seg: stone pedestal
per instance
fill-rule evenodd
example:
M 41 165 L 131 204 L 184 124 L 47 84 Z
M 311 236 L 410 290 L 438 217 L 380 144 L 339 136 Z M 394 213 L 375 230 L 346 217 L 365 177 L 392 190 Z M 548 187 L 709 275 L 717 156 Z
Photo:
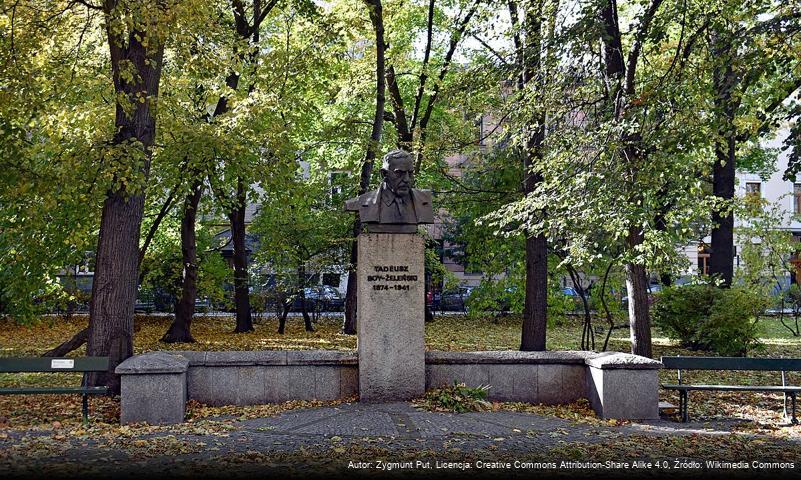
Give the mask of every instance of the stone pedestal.
M 606 419 L 659 419 L 659 387 L 658 370 L 663 366 L 659 361 L 631 354 L 609 352 L 587 360 L 587 387 L 588 397 L 593 408 L 600 417 Z
M 374 402 L 407 400 L 424 395 L 425 389 L 424 302 L 424 240 L 416 234 L 374 234 L 361 234 L 358 239 L 358 296 L 357 313 L 359 380 L 359 392 L 361 401 Z
M 187 372 L 189 361 L 184 357 L 163 352 L 151 352 L 131 357 L 124 361 L 114 371 L 121 376 L 121 424 L 145 422 L 151 424 L 170 424 L 183 423 L 187 398 Z

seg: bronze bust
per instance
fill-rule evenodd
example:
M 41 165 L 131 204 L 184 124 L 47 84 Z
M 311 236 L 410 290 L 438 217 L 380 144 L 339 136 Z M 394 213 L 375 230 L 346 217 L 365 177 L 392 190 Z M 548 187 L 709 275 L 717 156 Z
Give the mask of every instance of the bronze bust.
M 378 189 L 345 201 L 345 210 L 359 212 L 360 220 L 369 233 L 416 233 L 418 224 L 434 223 L 431 191 L 411 188 L 413 181 L 413 162 L 410 153 L 402 150 L 393 150 L 383 157 L 381 172 L 384 179 Z

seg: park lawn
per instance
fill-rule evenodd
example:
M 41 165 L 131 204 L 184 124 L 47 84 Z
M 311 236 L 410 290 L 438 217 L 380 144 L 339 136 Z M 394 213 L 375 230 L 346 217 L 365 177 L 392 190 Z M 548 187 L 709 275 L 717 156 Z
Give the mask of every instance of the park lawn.
M 273 317 L 256 321 L 255 332 L 247 334 L 232 334 L 234 323 L 233 317 L 213 316 L 199 317 L 193 321 L 192 332 L 197 341 L 193 344 L 166 344 L 158 341 L 170 324 L 170 316 L 137 315 L 134 341 L 135 353 L 157 350 L 201 350 L 206 351 L 280 349 L 314 349 L 353 350 L 356 346 L 356 337 L 340 334 L 341 317 L 325 317 L 316 322 L 315 332 L 305 332 L 301 318 L 290 317 L 285 335 L 277 335 L 277 321 Z M 512 315 L 495 318 L 472 318 L 459 315 L 437 315 L 434 321 L 426 324 L 426 348 L 432 350 L 466 351 L 485 350 L 513 350 L 519 347 L 520 317 Z M 770 431 L 782 435 L 801 435 L 801 426 L 790 430 L 782 426 L 782 396 L 758 393 L 708 392 L 692 392 L 689 412 L 693 419 L 744 418 L 757 420 L 751 428 Z M 61 317 L 49 316 L 34 325 L 21 326 L 8 319 L 0 319 L 0 357 L 40 355 L 84 328 L 87 321 L 86 316 Z M 0 411 L 10 412 L 17 424 L 32 424 L 51 421 L 77 421 L 80 417 L 80 401 L 77 395 L 42 396 L 0 396 Z M 765 317 L 760 322 L 762 347 L 749 353 L 753 356 L 801 357 L 801 338 L 792 336 L 775 318 Z M 779 374 L 771 372 L 696 372 L 685 375 L 686 381 L 743 384 L 779 384 Z M 550 350 L 578 350 L 580 343 L 581 321 L 578 317 L 559 318 L 548 330 L 548 345 Z M 34 385 L 77 385 L 81 376 L 72 374 L 0 374 L 0 386 Z M 653 341 L 655 357 L 677 355 L 703 355 L 707 353 L 689 351 L 674 344 L 655 329 Z M 111 421 L 118 417 L 118 404 L 110 399 L 92 399 L 93 409 L 101 419 Z M 628 330 L 622 329 L 613 331 L 609 350 L 629 351 Z M 675 382 L 675 371 L 661 371 L 661 382 Z M 661 399 L 677 405 L 678 399 L 676 395 L 662 391 Z M 795 372 L 788 375 L 790 384 L 801 384 L 801 373 Z M 605 332 L 596 336 L 597 349 L 603 345 Z M 69 354 L 73 356 L 86 355 L 82 348 Z M 604 326 L 605 322 L 599 320 L 596 325 Z

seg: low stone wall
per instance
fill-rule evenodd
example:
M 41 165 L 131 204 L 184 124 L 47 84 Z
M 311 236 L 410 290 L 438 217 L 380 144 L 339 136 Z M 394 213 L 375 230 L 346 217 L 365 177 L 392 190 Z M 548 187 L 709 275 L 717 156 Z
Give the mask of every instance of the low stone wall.
M 187 397 L 209 405 L 247 405 L 282 402 L 292 400 L 334 400 L 358 395 L 358 360 L 355 353 L 314 350 L 307 351 L 173 352 L 189 360 L 187 376 Z
M 426 388 L 431 389 L 461 383 L 471 386 L 489 385 L 488 398 L 492 400 L 550 404 L 570 403 L 586 396 L 586 371 L 585 360 L 590 354 L 586 352 L 530 352 L 508 351 L 487 351 L 485 352 L 428 352 L 426 356 Z
M 355 396 L 359 393 L 358 358 L 356 352 L 306 351 L 152 352 L 130 358 L 118 366 L 116 372 L 122 376 L 122 422 L 175 423 L 183 420 L 186 399 L 193 399 L 211 405 L 245 405 L 275 403 L 291 400 L 332 400 Z M 658 418 L 658 361 L 625 353 L 569 351 L 543 352 L 486 351 L 482 352 L 425 352 L 425 384 L 427 390 L 462 382 L 470 386 L 489 385 L 488 395 L 491 400 L 551 404 L 564 404 L 586 397 L 601 418 L 642 419 Z
M 660 362 L 631 354 L 615 352 L 556 351 L 548 352 L 485 351 L 481 352 L 426 352 L 426 389 L 462 383 L 472 386 L 489 385 L 488 396 L 491 400 L 549 404 L 564 404 L 586 397 L 599 417 L 611 419 L 658 419 L 658 369 L 662 367 Z

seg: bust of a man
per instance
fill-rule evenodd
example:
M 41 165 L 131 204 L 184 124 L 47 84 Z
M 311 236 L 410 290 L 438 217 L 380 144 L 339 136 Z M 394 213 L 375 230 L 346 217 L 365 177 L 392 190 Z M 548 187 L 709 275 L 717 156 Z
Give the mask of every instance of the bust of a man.
M 413 181 L 413 162 L 410 153 L 402 150 L 393 150 L 383 157 L 381 171 L 383 181 L 377 190 L 369 192 L 345 201 L 345 210 L 359 212 L 360 220 L 366 227 L 369 233 L 417 233 L 417 224 L 434 223 L 431 190 L 422 190 L 411 188 Z

